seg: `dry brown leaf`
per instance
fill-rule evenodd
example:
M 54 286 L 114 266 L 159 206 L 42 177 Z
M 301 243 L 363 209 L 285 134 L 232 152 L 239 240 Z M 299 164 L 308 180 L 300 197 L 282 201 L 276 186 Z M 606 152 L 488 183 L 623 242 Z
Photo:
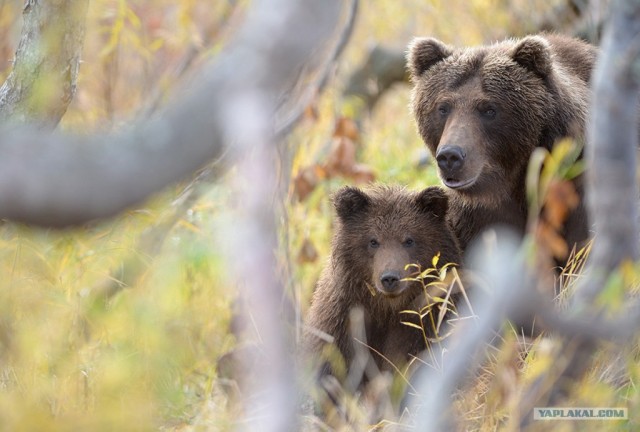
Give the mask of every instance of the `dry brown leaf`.
M 318 258 L 318 253 L 316 248 L 313 243 L 309 238 L 305 238 L 299 250 L 297 257 L 297 261 L 299 264 L 315 262 Z
M 371 183 L 375 181 L 375 175 L 373 170 L 370 166 L 363 164 L 355 164 L 352 169 L 350 176 L 353 179 L 355 183 L 361 184 L 366 183 Z
M 357 125 L 353 119 L 346 117 L 339 117 L 336 121 L 334 132 L 334 137 L 347 138 L 356 143 L 359 139 L 359 129 Z
M 328 178 L 329 178 L 329 176 L 324 166 L 318 165 L 320 164 L 316 164 L 312 166 L 312 167 L 316 176 L 319 180 L 324 180 Z
M 561 259 L 566 258 L 568 251 L 568 247 L 562 236 L 560 236 L 557 230 L 542 219 L 538 224 L 536 231 L 536 238 L 538 245 L 548 250 L 554 258 Z
M 356 164 L 356 147 L 353 141 L 345 137 L 336 137 L 333 141 L 328 158 L 324 166 L 328 175 L 330 176 L 343 175 L 348 176 L 352 173 L 354 165 Z
M 557 230 L 561 228 L 571 210 L 575 209 L 579 203 L 579 197 L 575 190 L 574 186 L 571 182 L 559 180 L 550 183 L 545 201 L 544 214 L 544 218 L 548 224 Z
M 315 102 L 311 104 L 310 104 L 305 107 L 303 117 L 305 121 L 310 122 L 316 122 L 319 118 L 319 113 L 318 108 Z
M 320 167 L 312 166 L 308 166 L 300 169 L 300 170 L 293 180 L 294 186 L 294 192 L 300 201 L 304 201 L 317 186 L 320 179 L 318 174 L 320 169 L 324 172 Z

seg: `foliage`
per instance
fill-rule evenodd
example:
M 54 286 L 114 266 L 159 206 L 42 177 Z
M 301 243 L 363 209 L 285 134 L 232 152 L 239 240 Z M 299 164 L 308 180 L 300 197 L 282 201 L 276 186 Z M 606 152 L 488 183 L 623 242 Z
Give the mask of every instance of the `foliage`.
M 70 430 L 229 429 L 239 413 L 229 394 L 229 382 L 217 368 L 217 360 L 236 344 L 230 328 L 236 289 L 229 284 L 228 266 L 221 253 L 226 242 L 232 241 L 233 209 L 242 206 L 237 197 L 230 196 L 226 176 L 162 232 L 158 252 L 141 249 L 139 241 L 146 229 L 163 224 L 181 187 L 171 188 L 138 210 L 132 210 L 114 220 L 62 232 L 33 229 L 4 222 L 0 227 L 0 423 L 4 430 Z M 299 314 L 303 316 L 315 282 L 329 254 L 332 212 L 328 196 L 345 182 L 368 181 L 405 184 L 414 190 L 438 183 L 432 163 L 421 163 L 427 156 L 408 111 L 409 88 L 401 84 L 391 89 L 374 111 L 353 119 L 357 101 L 342 100 L 341 90 L 350 72 L 360 64 L 371 44 L 377 42 L 404 47 L 413 36 L 430 34 L 457 45 L 487 42 L 535 28 L 535 19 L 548 10 L 550 1 L 455 1 L 387 0 L 362 3 L 354 36 L 341 61 L 331 86 L 315 101 L 288 143 L 293 150 L 291 166 L 279 172 L 289 191 L 282 215 L 281 248 L 277 253 Z M 247 2 L 150 1 L 92 0 L 77 95 L 60 127 L 81 131 L 114 128 L 166 101 L 169 91 L 177 91 L 195 67 L 216 54 L 241 21 Z M 507 330 L 501 350 L 490 350 L 485 372 L 459 396 L 459 411 L 478 430 L 494 430 L 505 425 L 517 399 L 520 382 L 532 380 L 550 358 L 542 341 L 525 342 Z M 605 352 L 592 377 L 578 389 L 579 403 L 606 406 L 629 400 L 630 413 L 639 403 L 633 384 L 640 371 L 632 359 L 628 359 L 631 380 L 620 386 L 613 380 L 600 380 L 611 354 Z M 18 38 L 20 10 L 13 1 L 0 1 L 0 51 L 3 61 L 10 59 Z M 127 286 L 108 297 L 93 296 L 107 282 L 126 283 L 123 275 L 132 261 L 137 263 Z M 359 431 L 379 421 L 363 410 L 363 400 L 352 400 Z M 615 279 L 603 302 L 614 303 L 616 298 Z M 7 77 L 10 62 L 0 63 L 0 79 Z M 387 419 L 377 425 L 381 428 L 395 419 Z M 309 188 L 302 195 L 301 182 Z

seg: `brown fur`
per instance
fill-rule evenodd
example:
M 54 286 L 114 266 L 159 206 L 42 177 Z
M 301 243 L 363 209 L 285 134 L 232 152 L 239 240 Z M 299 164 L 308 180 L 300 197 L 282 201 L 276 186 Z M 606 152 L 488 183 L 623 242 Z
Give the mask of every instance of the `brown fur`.
M 463 251 L 476 235 L 491 224 L 506 224 L 524 232 L 528 212 L 525 191 L 525 177 L 529 158 L 536 147 L 552 148 L 556 140 L 565 137 L 583 138 L 587 111 L 590 98 L 589 81 L 597 53 L 596 48 L 582 41 L 554 34 L 541 34 L 473 48 L 452 48 L 432 38 L 416 38 L 409 48 L 408 61 L 413 83 L 412 106 L 419 132 L 430 151 L 439 162 L 439 175 L 450 192 L 451 221 Z M 585 208 L 582 203 L 566 220 L 564 236 L 569 245 L 586 240 L 589 234 Z M 458 146 L 463 159 L 461 165 L 448 164 L 442 159 L 453 146 Z M 579 194 L 583 196 L 580 178 L 575 184 Z
M 364 309 L 367 344 L 394 362 L 401 363 L 408 359 L 409 354 L 416 354 L 426 348 L 420 331 L 402 324 L 400 311 L 407 309 L 416 310 L 418 300 L 423 297 L 422 287 L 418 282 L 398 281 L 391 290 L 383 281 L 386 275 L 394 275 L 401 279 L 415 273 L 415 269 L 404 269 L 407 264 L 419 264 L 423 270 L 431 268 L 433 257 L 440 252 L 439 266 L 448 263 L 460 263 L 460 250 L 446 220 L 448 200 L 441 188 L 432 187 L 415 194 L 398 187 L 378 186 L 365 192 L 353 187 L 346 187 L 337 192 L 333 200 L 337 214 L 330 261 L 324 270 L 316 287 L 306 322 L 308 328 L 319 330 L 330 335 L 348 365 L 352 360 L 354 342 L 350 334 L 349 317 L 351 309 L 358 306 Z M 305 346 L 308 354 L 317 358 L 325 343 L 314 331 L 306 333 Z M 381 368 L 388 369 L 388 365 L 377 354 L 371 353 Z M 377 291 L 374 297 L 366 284 Z M 322 374 L 330 370 L 326 364 Z

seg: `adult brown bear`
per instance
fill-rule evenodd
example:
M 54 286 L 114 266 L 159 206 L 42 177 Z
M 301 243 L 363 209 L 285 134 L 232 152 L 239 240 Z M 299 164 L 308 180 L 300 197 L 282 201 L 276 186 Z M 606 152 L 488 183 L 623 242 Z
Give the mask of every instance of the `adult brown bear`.
M 492 45 L 469 48 L 453 48 L 433 38 L 416 38 L 409 47 L 408 62 L 413 83 L 412 108 L 420 135 L 437 161 L 440 178 L 450 192 L 451 222 L 463 250 L 476 235 L 491 224 L 506 224 L 524 233 L 528 212 L 525 187 L 526 172 L 530 157 L 536 147 L 552 148 L 557 140 L 564 137 L 583 138 L 590 97 L 589 81 L 597 54 L 596 48 L 580 40 L 554 34 L 541 34 L 503 41 Z M 590 236 L 584 200 L 580 198 L 580 203 L 568 216 L 562 234 L 568 245 L 583 242 Z M 574 182 L 578 195 L 584 198 L 582 178 L 578 177 Z

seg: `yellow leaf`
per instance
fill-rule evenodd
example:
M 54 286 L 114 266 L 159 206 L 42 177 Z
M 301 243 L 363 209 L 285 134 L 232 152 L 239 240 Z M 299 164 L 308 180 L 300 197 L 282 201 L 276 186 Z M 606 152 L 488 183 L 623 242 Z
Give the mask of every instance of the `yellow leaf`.
M 424 329 L 420 326 L 413 323 L 402 321 L 401 320 L 401 324 L 408 325 L 406 326 L 412 327 L 418 329 L 422 331 L 424 331 Z
M 415 315 L 419 315 L 421 314 L 414 310 L 403 310 L 398 313 L 412 314 Z
M 377 292 L 374 287 L 372 287 L 369 283 L 365 282 L 365 284 L 369 290 L 373 297 L 375 297 L 377 294 Z
M 440 252 L 439 252 L 433 257 L 432 262 L 432 264 L 434 268 L 436 268 L 440 258 Z

